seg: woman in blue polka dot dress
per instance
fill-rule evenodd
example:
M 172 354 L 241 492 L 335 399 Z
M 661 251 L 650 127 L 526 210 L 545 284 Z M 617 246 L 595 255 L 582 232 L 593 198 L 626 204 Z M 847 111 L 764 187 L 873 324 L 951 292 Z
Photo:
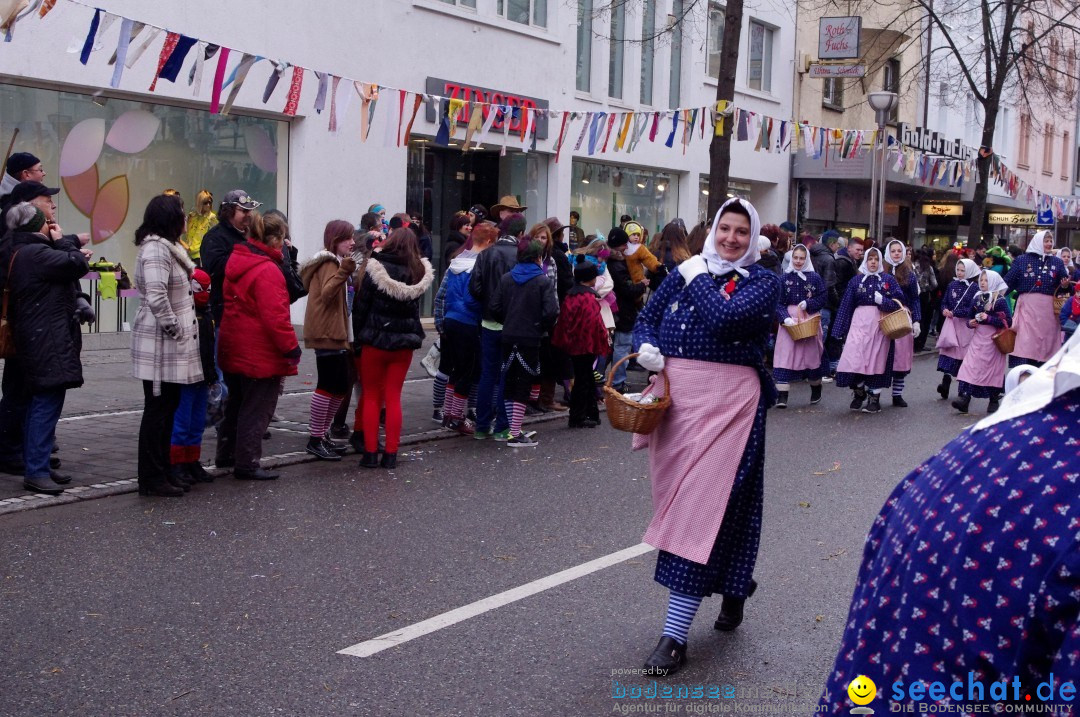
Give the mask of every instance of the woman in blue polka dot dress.
M 773 378 L 777 385 L 778 395 L 776 408 L 786 408 L 791 382 L 807 380 L 811 388 L 811 405 L 816 404 L 821 400 L 823 339 L 820 324 L 816 335 L 795 342 L 783 327 L 777 333 L 772 365 Z M 784 325 L 791 326 L 820 314 L 829 296 L 824 282 L 813 266 L 808 249 L 802 244 L 797 244 L 792 250 L 782 278 L 782 294 L 776 309 L 776 320 Z
M 971 303 L 978 290 L 977 279 L 980 271 L 975 262 L 969 259 L 960 259 L 955 266 L 955 279 L 948 284 L 942 298 L 940 309 L 945 319 L 936 343 L 939 353 L 937 368 L 943 375 L 937 390 L 943 401 L 948 399 L 952 380 L 958 373 L 974 333 L 968 322 L 974 315 Z
M 774 403 L 776 391 L 764 364 L 764 352 L 781 292 L 780 278 L 757 264 L 760 220 L 751 203 L 734 198 L 721 206 L 701 254 L 683 262 L 662 284 L 638 317 L 633 340 L 639 347 L 638 363 L 649 371 L 665 371 L 668 385 L 659 377 L 653 387 L 666 389 L 673 402 L 660 426 L 650 436 L 635 436 L 634 449 L 648 447 L 654 514 L 643 541 L 660 549 L 654 579 L 670 591 L 664 634 L 644 665 L 653 674 L 670 675 L 685 663 L 689 628 L 703 599 L 717 592 L 725 596 L 714 628 L 731 631 L 741 623 L 744 603 L 757 586 L 752 578 L 760 539 L 762 508 L 766 408 Z
M 1069 277 L 1064 262 L 1053 253 L 1053 234 L 1049 231 L 1040 231 L 1032 238 L 1025 254 L 1015 260 L 1005 278 L 1009 289 L 1018 293 L 1014 316 L 1013 327 L 1016 331 L 1016 339 L 1013 351 L 1009 358 L 1009 366 L 1013 367 L 1025 364 L 1040 365 L 1058 350 L 1061 345 L 1061 330 L 1057 313 L 1053 308 L 1053 297 L 1056 291 L 1068 285 Z

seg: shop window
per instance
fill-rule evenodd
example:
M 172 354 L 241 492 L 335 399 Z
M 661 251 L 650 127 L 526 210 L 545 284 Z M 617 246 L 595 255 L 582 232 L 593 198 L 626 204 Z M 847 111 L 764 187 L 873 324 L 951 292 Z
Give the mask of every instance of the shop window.
M 656 170 L 619 166 L 583 161 L 574 161 L 572 168 L 571 197 L 570 208 L 579 212 L 581 219 L 579 223 L 587 235 L 599 232 L 606 235 L 623 214 L 630 215 L 652 234 L 657 233 L 665 224 L 678 216 L 678 179 L 676 174 Z
M 623 98 L 623 77 L 625 46 L 626 14 L 626 6 L 622 2 L 611 8 L 609 47 L 609 80 L 608 95 L 613 98 L 619 99 Z
M 642 104 L 649 105 L 653 104 L 653 95 L 656 36 L 655 8 L 646 3 L 643 8 L 641 51 L 642 55 L 640 98 Z
M 577 91 L 591 92 L 593 19 L 593 0 L 579 0 L 578 6 L 576 87 Z
M 901 65 L 899 58 L 892 58 L 885 63 L 883 74 L 883 90 L 900 95 L 900 87 Z M 889 124 L 896 124 L 898 120 L 899 106 L 900 102 L 897 102 L 889 117 Z
M 1068 179 L 1069 165 L 1069 158 L 1071 154 L 1070 139 L 1070 132 L 1065 131 L 1063 137 L 1062 152 L 1061 175 L 1061 179 Z
M 708 16 L 707 55 L 707 75 L 715 79 L 719 78 L 720 67 L 722 63 L 723 39 L 725 24 L 725 7 L 719 3 L 712 2 L 709 7 Z
M 543 28 L 547 28 L 547 0 L 497 0 L 497 13 L 510 21 L 524 25 L 532 25 Z
M 750 49 L 748 67 L 748 88 L 766 92 L 771 92 L 771 84 L 774 36 L 774 30 L 760 22 L 751 20 L 750 25 Z
M 684 6 L 686 0 L 673 0 L 672 13 L 668 18 L 668 25 L 671 29 L 670 44 L 669 81 L 669 108 L 679 108 L 681 95 L 682 58 L 683 32 L 683 25 L 687 12 Z
M 1044 129 L 1044 140 L 1043 147 L 1044 151 L 1043 160 L 1043 175 L 1051 175 L 1053 171 L 1052 165 L 1054 158 L 1053 152 L 1054 148 L 1054 143 L 1055 129 L 1054 125 L 1047 123 Z
M 826 78 L 823 82 L 822 104 L 829 109 L 843 110 L 843 78 Z

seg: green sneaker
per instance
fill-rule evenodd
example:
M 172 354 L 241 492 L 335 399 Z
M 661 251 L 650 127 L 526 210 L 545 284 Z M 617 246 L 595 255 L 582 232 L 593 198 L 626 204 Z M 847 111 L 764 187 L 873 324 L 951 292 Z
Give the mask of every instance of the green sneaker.
M 511 434 L 509 428 L 499 432 L 494 433 L 493 437 L 495 441 L 506 442 L 510 440 Z
M 476 430 L 473 435 L 474 438 L 478 440 L 483 440 L 491 438 L 493 434 L 490 430 L 486 431 L 480 430 Z

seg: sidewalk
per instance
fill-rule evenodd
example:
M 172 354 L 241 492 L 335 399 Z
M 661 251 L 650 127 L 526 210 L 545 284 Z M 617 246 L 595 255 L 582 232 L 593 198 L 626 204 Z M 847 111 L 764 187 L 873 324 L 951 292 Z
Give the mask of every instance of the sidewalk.
M 74 478 L 62 495 L 54 497 L 29 493 L 22 486 L 22 476 L 0 473 L 0 514 L 136 491 L 138 433 L 143 401 L 141 383 L 131 377 L 130 352 L 126 348 L 83 352 L 84 387 L 68 391 L 63 414 L 56 431 L 63 471 Z M 298 375 L 287 379 L 284 393 L 279 400 L 277 412 L 284 420 L 271 423 L 271 438 L 264 442 L 263 465 L 267 467 L 304 463 L 315 459 L 305 452 L 311 392 L 315 389 L 316 377 L 314 351 L 304 351 Z M 430 330 L 423 348 L 415 352 L 403 392 L 403 447 L 430 440 L 453 438 L 468 440 L 441 428 L 430 420 L 432 412 L 432 380 L 419 363 L 436 337 Z M 204 436 L 202 459 L 207 466 L 212 463 L 216 447 L 216 432 L 209 427 Z M 526 419 L 527 423 L 565 418 L 566 413 L 555 413 Z M 359 459 L 350 452 L 343 460 L 344 465 L 355 465 Z M 351 401 L 348 425 L 352 427 L 352 413 L 356 404 Z

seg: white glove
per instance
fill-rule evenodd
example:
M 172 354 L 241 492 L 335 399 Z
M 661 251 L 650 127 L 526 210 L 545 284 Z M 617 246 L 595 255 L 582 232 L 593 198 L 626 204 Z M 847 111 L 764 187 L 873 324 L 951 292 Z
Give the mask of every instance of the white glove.
M 647 371 L 658 372 L 664 369 L 664 359 L 658 348 L 648 343 L 643 343 L 639 349 L 639 354 L 636 359 L 639 366 L 644 367 Z
M 804 301 L 801 301 L 798 305 L 801 310 L 806 311 L 807 307 L 807 303 L 804 299 Z
M 704 258 L 700 255 L 696 255 L 678 265 L 678 270 L 684 279 L 686 285 L 689 285 L 693 279 L 700 275 L 708 273 L 708 266 Z
M 918 338 L 921 333 L 921 328 L 919 322 L 913 322 L 913 338 Z
M 784 319 L 783 324 L 786 326 L 793 326 L 797 323 L 794 318 L 790 317 Z
M 874 300 L 877 305 L 881 305 L 883 302 L 883 297 L 881 293 L 876 291 L 874 293 Z

